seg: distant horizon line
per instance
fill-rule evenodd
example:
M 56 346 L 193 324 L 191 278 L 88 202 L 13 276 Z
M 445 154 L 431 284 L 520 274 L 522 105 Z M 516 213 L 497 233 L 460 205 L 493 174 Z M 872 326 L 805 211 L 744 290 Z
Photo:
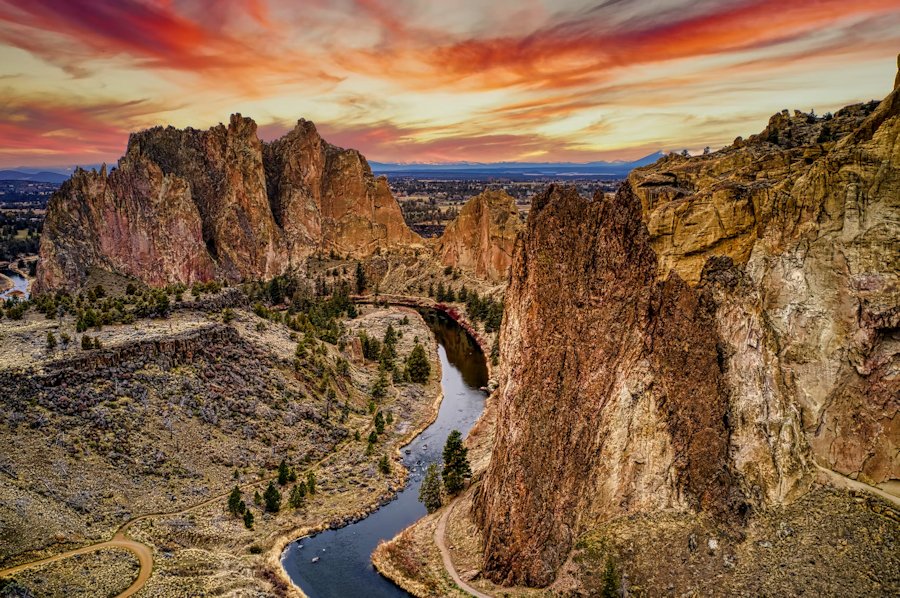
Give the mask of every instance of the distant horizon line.
M 542 161 L 520 160 L 507 160 L 490 162 L 469 160 L 439 162 L 417 161 L 400 162 L 396 161 L 385 161 L 366 158 L 367 162 L 371 165 L 398 167 L 445 167 L 462 166 L 483 167 L 516 165 L 529 166 L 576 166 L 611 165 L 627 165 L 642 161 L 655 156 L 663 156 L 684 150 L 665 150 L 661 149 L 632 160 L 595 160 L 582 162 L 546 160 Z M 0 167 L 0 172 L 15 171 L 25 174 L 33 174 L 44 172 L 59 174 L 70 174 L 79 168 L 87 170 L 101 168 L 104 163 L 107 167 L 114 166 L 118 159 L 108 162 L 99 162 L 86 164 L 40 166 L 19 165 L 15 166 Z

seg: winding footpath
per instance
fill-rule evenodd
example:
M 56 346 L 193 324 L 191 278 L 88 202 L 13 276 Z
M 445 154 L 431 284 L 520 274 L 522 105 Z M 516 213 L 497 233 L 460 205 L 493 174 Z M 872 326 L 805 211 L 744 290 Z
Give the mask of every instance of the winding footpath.
M 441 516 L 436 527 L 434 537 L 435 542 L 441 554 L 443 565 L 453 580 L 461 589 L 477 598 L 493 598 L 489 595 L 481 592 L 463 581 L 456 569 L 445 541 L 446 527 L 449 516 L 456 504 L 450 503 Z

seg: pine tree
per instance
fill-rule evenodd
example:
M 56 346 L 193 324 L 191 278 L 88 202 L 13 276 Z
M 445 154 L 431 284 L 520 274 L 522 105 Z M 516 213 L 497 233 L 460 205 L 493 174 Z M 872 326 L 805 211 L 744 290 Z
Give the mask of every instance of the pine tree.
M 370 432 L 370 434 L 367 441 L 371 444 L 375 444 L 378 440 L 378 436 L 377 432 L 374 430 Z
M 293 487 L 289 499 L 289 504 L 291 508 L 296 509 L 300 508 L 303 504 L 305 500 L 305 484 L 298 484 Z
M 430 377 L 431 367 L 424 349 L 424 347 L 417 342 L 406 361 L 406 371 L 409 378 L 412 382 L 421 383 L 426 383 Z
M 282 498 L 281 494 L 271 481 L 263 495 L 265 503 L 265 511 L 275 513 L 280 510 Z
M 307 475 L 307 490 L 309 495 L 314 495 L 316 492 L 316 476 L 311 470 Z
M 419 501 L 423 503 L 427 509 L 428 513 L 432 513 L 441 507 L 442 501 L 441 495 L 442 487 L 442 483 L 440 474 L 437 464 L 433 463 L 428 466 L 426 473 L 419 491 Z
M 241 489 L 236 485 L 228 497 L 228 510 L 232 515 L 237 517 L 243 513 L 242 505 L 245 509 L 245 504 L 242 500 Z
M 283 458 L 278 467 L 278 484 L 282 486 L 286 485 L 288 482 L 290 472 L 285 460 Z
M 50 352 L 54 351 L 57 346 L 57 341 L 55 336 L 52 331 L 47 331 L 46 342 L 47 348 Z
M 442 473 L 444 486 L 448 493 L 452 495 L 456 494 L 463 489 L 465 478 L 471 477 L 471 468 L 467 456 L 467 448 L 463 445 L 461 433 L 457 430 L 453 430 L 448 437 L 443 452 L 443 459 L 444 465 Z
M 387 455 L 383 455 L 379 461 L 378 466 L 379 470 L 382 474 L 386 475 L 390 473 L 390 463 L 388 459 Z
M 249 509 L 245 509 L 243 518 L 244 524 L 247 529 L 253 529 L 254 519 L 255 519 L 253 513 Z
M 385 423 L 384 417 L 381 411 L 379 410 L 376 415 L 374 420 L 375 430 L 379 435 L 384 433 L 384 429 Z
M 355 275 L 356 289 L 357 294 L 363 294 L 366 288 L 367 284 L 365 273 L 363 268 L 360 262 L 357 262 Z
M 386 418 L 386 424 L 389 425 L 393 424 L 394 418 L 393 413 L 392 411 L 388 411 Z
M 383 368 L 379 373 L 378 377 L 371 387 L 371 394 L 374 399 L 380 399 L 386 396 L 387 392 L 388 382 Z

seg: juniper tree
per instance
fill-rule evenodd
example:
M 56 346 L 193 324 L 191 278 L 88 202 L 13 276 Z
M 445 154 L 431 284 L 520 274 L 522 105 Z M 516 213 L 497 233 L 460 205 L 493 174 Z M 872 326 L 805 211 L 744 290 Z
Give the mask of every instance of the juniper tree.
M 365 290 L 367 283 L 365 273 L 363 268 L 360 262 L 357 262 L 356 267 L 355 275 L 356 289 L 357 294 L 362 294 Z
M 406 371 L 410 381 L 418 383 L 426 383 L 430 377 L 431 367 L 426 354 L 424 348 L 421 344 L 417 343 L 406 359 Z
M 289 506 L 294 509 L 300 508 L 303 505 L 305 497 L 305 484 L 298 484 L 293 487 L 289 499 Z
M 467 456 L 467 448 L 463 445 L 461 433 L 457 430 L 453 430 L 448 437 L 443 452 L 443 460 L 444 464 L 442 475 L 444 486 L 448 493 L 452 495 L 456 494 L 463 488 L 465 478 L 471 477 L 471 468 Z
M 278 512 L 280 509 L 282 499 L 281 494 L 271 481 L 263 495 L 265 503 L 265 511 L 274 513 Z
M 439 509 L 442 503 L 441 495 L 442 485 L 440 473 L 437 464 L 433 463 L 428 466 L 426 473 L 419 491 L 419 501 L 423 503 L 429 514 Z
M 379 435 L 384 433 L 384 429 L 385 423 L 384 417 L 380 409 L 376 414 L 374 420 L 375 430 Z
M 228 497 L 228 511 L 234 516 L 240 516 L 243 512 L 242 505 L 245 509 L 245 505 L 242 500 L 241 489 L 236 485 Z
M 314 472 L 310 471 L 307 475 L 307 488 L 308 494 L 313 495 L 316 493 L 316 477 Z
M 388 459 L 387 455 L 383 455 L 379 461 L 378 466 L 380 472 L 386 475 L 390 473 L 390 463 Z
M 254 519 L 255 519 L 253 513 L 249 509 L 245 509 L 243 518 L 244 524 L 247 529 L 253 529 Z
M 283 486 L 288 483 L 289 475 L 289 469 L 285 460 L 282 459 L 278 467 L 278 475 L 277 479 L 279 485 Z

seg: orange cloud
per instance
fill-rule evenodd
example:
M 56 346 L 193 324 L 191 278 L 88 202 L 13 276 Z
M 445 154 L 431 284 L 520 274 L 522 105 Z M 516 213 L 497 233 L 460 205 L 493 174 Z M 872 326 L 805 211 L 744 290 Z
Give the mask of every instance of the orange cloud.
M 90 164 L 104 161 L 112 162 L 124 152 L 130 130 L 147 115 L 161 112 L 161 107 L 144 100 L 123 102 L 75 103 L 71 98 L 19 97 L 6 90 L 0 97 L 0 166 Z
M 355 64 L 365 70 L 381 70 L 415 88 L 439 85 L 485 89 L 496 89 L 514 86 L 555 89 L 588 85 L 607 81 L 614 69 L 687 58 L 725 54 L 783 44 L 839 22 L 874 15 L 896 14 L 900 6 L 900 0 L 792 0 L 750 0 L 735 3 L 721 2 L 710 12 L 681 18 L 675 13 L 662 21 L 632 22 L 611 28 L 605 22 L 609 15 L 605 12 L 592 15 L 577 14 L 562 22 L 549 24 L 537 31 L 511 36 L 466 39 L 446 44 L 424 39 L 417 44 L 404 44 L 393 48 L 364 51 L 344 57 L 343 66 L 353 69 Z M 611 10 L 616 10 L 618 3 L 613 3 Z

